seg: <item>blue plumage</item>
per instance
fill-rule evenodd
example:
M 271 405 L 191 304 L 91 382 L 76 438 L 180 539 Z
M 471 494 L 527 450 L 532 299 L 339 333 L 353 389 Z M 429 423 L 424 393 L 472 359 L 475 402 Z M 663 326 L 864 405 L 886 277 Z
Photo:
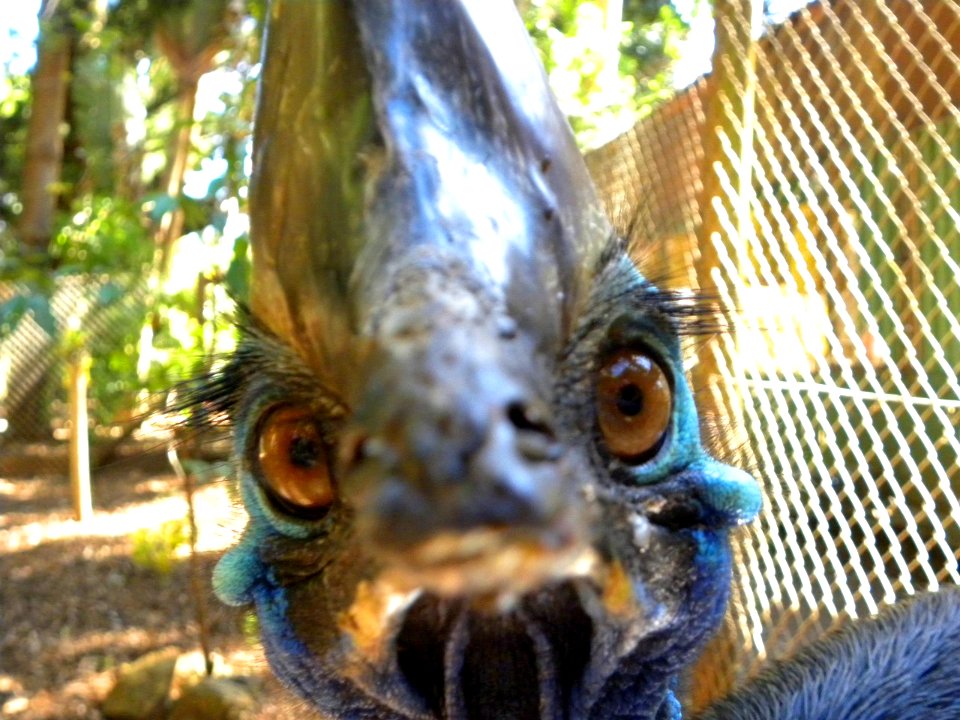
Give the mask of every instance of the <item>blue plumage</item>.
M 878 617 L 846 624 L 836 631 L 798 652 L 792 659 L 773 663 L 755 680 L 700 716 L 698 720 L 892 720 L 948 719 L 960 717 L 960 601 L 960 590 L 945 587 L 938 593 L 921 595 L 884 610 Z

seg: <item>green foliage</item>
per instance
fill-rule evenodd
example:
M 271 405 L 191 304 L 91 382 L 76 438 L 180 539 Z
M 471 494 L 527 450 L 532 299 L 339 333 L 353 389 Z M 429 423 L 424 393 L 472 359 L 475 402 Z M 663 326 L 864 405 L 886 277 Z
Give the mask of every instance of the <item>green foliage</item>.
M 138 203 L 109 196 L 81 196 L 74 204 L 52 242 L 48 253 L 24 255 L 8 252 L 0 262 L 0 280 L 15 281 L 22 291 L 0 304 L 0 336 L 10 332 L 28 315 L 54 340 L 59 354 L 64 357 L 85 344 L 96 360 L 91 369 L 91 414 L 97 426 L 111 425 L 134 408 L 142 388 L 138 373 L 137 345 L 146 313 L 144 303 L 135 289 L 149 269 L 154 254 L 146 218 Z M 94 335 L 84 330 L 83 326 L 64 328 L 53 312 L 52 301 L 63 281 L 70 277 L 81 277 L 86 285 L 98 288 L 92 299 L 96 305 L 77 318 L 61 318 L 68 323 L 97 314 L 102 331 Z
M 25 295 L 16 295 L 0 303 L 0 334 L 10 332 L 24 317 L 29 316 L 46 332 L 50 335 L 54 335 L 57 331 L 57 324 L 52 312 L 47 295 L 38 293 Z
M 680 43 L 690 30 L 689 22 L 680 15 L 671 3 L 652 0 L 626 0 L 624 7 L 624 17 L 628 19 L 624 26 L 625 39 L 621 46 L 620 70 L 622 74 L 637 78 L 638 86 L 637 105 L 649 112 L 650 106 L 666 100 L 673 92 L 670 82 L 670 65 L 679 59 Z
M 19 194 L 19 179 L 22 175 L 26 134 L 27 114 L 30 102 L 29 79 L 25 76 L 11 76 L 0 73 L 0 241 L 10 242 L 10 230 L 21 210 Z
M 135 413 L 138 398 L 142 395 L 142 384 L 139 379 L 137 361 L 137 343 L 143 316 L 139 320 L 122 322 L 109 337 L 86 338 L 87 347 L 95 359 L 90 368 L 90 387 L 91 393 L 90 414 L 96 427 L 106 427 L 129 418 L 130 414 Z
M 669 0 L 624 0 L 623 18 L 618 27 L 608 27 L 612 20 L 606 13 L 608 5 L 600 0 L 530 0 L 525 15 L 527 27 L 541 53 L 553 88 L 581 144 L 589 148 L 610 139 L 671 94 L 669 67 L 677 56 L 678 43 L 689 30 L 689 23 L 681 17 Z M 620 53 L 614 52 L 617 42 Z
M 49 253 L 59 274 L 76 274 L 95 275 L 103 273 L 140 275 L 148 268 L 153 256 L 149 232 L 140 204 L 110 196 L 84 196 L 76 200 L 68 218 L 54 239 Z
M 95 47 L 80 55 L 74 63 L 74 72 L 71 90 L 74 118 L 73 127 L 76 143 L 83 148 L 81 184 L 94 193 L 116 192 L 117 161 L 115 136 L 124 131 L 124 101 L 123 94 L 128 68 L 123 58 L 111 50 L 116 43 L 109 35 L 101 34 Z
M 621 71 L 627 73 L 635 73 L 639 76 L 652 77 L 666 70 L 670 62 L 677 59 L 677 41 L 683 38 L 689 29 L 689 22 L 681 16 L 674 5 L 666 0 L 624 0 L 623 17 L 625 21 L 624 38 L 620 48 L 622 54 Z
M 230 296 L 234 301 L 245 305 L 249 303 L 250 295 L 250 281 L 252 274 L 252 266 L 250 252 L 250 243 L 245 235 L 237 239 L 234 244 L 234 252 L 224 278 L 226 289 Z
M 19 188 L 30 103 L 30 82 L 27 76 L 0 77 L 0 283 L 14 283 L 19 295 L 0 297 L 0 337 L 10 333 L 25 317 L 31 317 L 53 338 L 59 355 L 81 344 L 92 354 L 90 411 L 97 426 L 127 425 L 149 406 L 149 396 L 198 371 L 210 353 L 231 348 L 234 332 L 223 311 L 232 308 L 228 295 L 245 300 L 249 286 L 249 243 L 243 219 L 259 37 L 266 4 L 260 0 L 249 4 L 250 18 L 241 26 L 225 0 L 117 0 L 110 2 L 105 20 L 83 1 L 62 0 L 55 23 L 46 23 L 41 31 L 69 32 L 76 50 L 73 60 L 60 207 L 48 252 L 21 253 L 14 231 L 20 209 Z M 209 54 L 217 47 L 225 48 L 216 61 L 226 80 L 220 103 L 195 127 L 188 169 L 218 167 L 204 193 L 169 195 L 159 189 L 167 187 L 172 141 L 177 132 L 178 71 L 191 53 Z M 68 330 L 62 303 L 52 310 L 64 281 L 80 279 L 95 291 L 78 311 L 79 329 Z M 183 213 L 182 237 L 174 244 L 169 274 L 157 266 L 156 231 L 175 212 Z
M 160 575 L 169 575 L 175 564 L 179 549 L 189 544 L 189 523 L 186 517 L 165 522 L 155 528 L 146 528 L 136 531 L 131 537 L 132 548 L 131 559 L 137 566 Z

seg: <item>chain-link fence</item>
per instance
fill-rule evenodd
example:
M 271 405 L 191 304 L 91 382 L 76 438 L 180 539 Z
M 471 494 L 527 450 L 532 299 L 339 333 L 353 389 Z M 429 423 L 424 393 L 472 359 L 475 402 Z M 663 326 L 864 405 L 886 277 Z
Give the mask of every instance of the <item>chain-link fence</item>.
M 908 593 L 960 581 L 960 433 L 960 109 L 960 6 L 953 0 L 838 0 L 811 4 L 756 39 L 750 0 L 717 0 L 718 45 L 713 74 L 589 159 L 601 191 L 654 268 L 674 268 L 667 281 L 716 293 L 737 316 L 736 331 L 717 340 L 701 355 L 698 379 L 711 388 L 716 409 L 737 419 L 744 435 L 730 442 L 744 464 L 754 468 L 765 489 L 765 512 L 738 540 L 739 570 L 729 621 L 693 691 L 697 705 L 729 687 L 769 657 L 785 655 L 845 615 L 863 615 Z
M 236 331 L 231 319 L 235 303 L 228 296 L 223 273 L 196 273 L 186 265 L 157 291 L 155 281 L 131 273 L 63 274 L 41 284 L 0 283 L 0 432 L 0 478 L 29 478 L 64 484 L 71 466 L 70 449 L 75 397 L 85 407 L 90 469 L 95 472 L 139 463 L 150 467 L 156 456 L 164 456 L 176 433 L 176 418 L 166 412 L 178 383 L 203 372 L 234 344 Z M 219 432 L 194 436 L 186 434 L 176 440 L 189 439 L 187 455 L 217 461 L 229 450 Z M 85 392 L 78 396 L 78 374 L 84 378 Z M 78 454 L 79 465 L 87 465 Z
M 115 366 L 117 355 L 127 356 L 135 366 L 137 340 L 146 314 L 147 291 L 143 282 L 94 276 L 68 275 L 55 281 L 49 293 L 41 296 L 34 287 L 12 284 L 0 286 L 0 302 L 17 296 L 33 305 L 0 341 L 0 473 L 15 476 L 59 476 L 67 473 L 67 448 L 69 436 L 68 378 L 72 352 L 82 350 L 94 359 L 94 378 L 98 390 L 90 401 L 96 438 L 102 448 L 129 432 L 124 426 L 139 419 L 136 395 L 132 396 Z

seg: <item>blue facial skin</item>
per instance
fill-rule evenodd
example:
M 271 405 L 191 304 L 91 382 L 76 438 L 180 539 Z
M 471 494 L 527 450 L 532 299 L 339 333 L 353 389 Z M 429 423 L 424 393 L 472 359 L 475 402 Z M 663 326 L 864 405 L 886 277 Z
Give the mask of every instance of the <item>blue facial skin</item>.
M 594 464 L 604 469 L 597 484 L 603 519 L 605 555 L 620 560 L 632 581 L 635 595 L 663 614 L 664 620 L 628 654 L 613 661 L 614 668 L 585 717 L 679 718 L 682 713 L 673 689 L 677 676 L 689 665 L 722 618 L 728 597 L 731 567 L 729 530 L 754 520 L 763 503 L 758 484 L 750 474 L 709 457 L 701 444 L 699 418 L 690 388 L 684 376 L 679 337 L 684 329 L 673 300 L 645 281 L 624 253 L 597 276 L 589 317 L 609 319 L 599 324 L 584 323 L 572 342 L 567 366 L 579 369 L 564 380 L 563 392 L 580 397 L 584 404 L 572 408 L 573 416 L 591 419 L 577 430 L 598 435 L 591 416 L 591 361 L 580 352 L 603 357 L 623 347 L 640 349 L 657 359 L 673 383 L 672 423 L 656 456 L 637 466 L 617 460 L 605 449 L 601 439 L 592 446 Z M 638 515 L 643 537 L 637 538 Z M 642 543 L 647 551 L 637 552 Z
M 665 720 L 681 717 L 674 691 L 677 676 L 688 665 L 723 616 L 730 578 L 729 530 L 753 519 L 762 505 L 758 485 L 748 474 L 714 460 L 704 451 L 692 393 L 683 375 L 677 318 L 669 297 L 647 284 L 624 254 L 599 273 L 588 311 L 556 367 L 555 411 L 569 452 L 580 454 L 591 475 L 584 483 L 594 504 L 594 545 L 602 558 L 623 568 L 640 609 L 627 628 L 595 622 L 592 657 L 570 702 L 570 717 L 587 719 L 620 716 Z M 320 709 L 334 717 L 414 718 L 420 711 L 396 686 L 399 680 L 379 672 L 359 681 L 337 674 L 352 652 L 350 642 L 333 639 L 314 645 L 303 639 L 303 621 L 292 618 L 306 591 L 280 576 L 269 547 L 311 544 L 319 548 L 316 562 L 326 568 L 328 551 L 357 558 L 344 563 L 363 567 L 362 550 L 337 537 L 363 508 L 337 509 L 321 520 L 301 520 L 279 511 L 259 484 L 254 472 L 257 425 L 268 409 L 292 400 L 282 375 L 248 386 L 233 409 L 242 498 L 251 519 L 240 542 L 218 564 L 213 582 L 219 598 L 231 605 L 255 604 L 268 656 L 279 676 Z M 642 349 L 658 360 L 670 379 L 673 392 L 672 423 L 656 456 L 637 466 L 622 462 L 606 451 L 595 421 L 594 380 L 597 365 L 612 351 L 627 347 Z M 333 626 L 336 609 L 319 612 L 318 625 Z M 636 639 L 615 652 L 625 633 Z M 278 351 L 272 347 L 252 350 L 268 356 Z M 341 592 L 352 597 L 355 588 L 345 587 Z M 305 399 L 300 382 L 296 401 Z
M 305 647 L 293 634 L 286 620 L 287 604 L 285 591 L 277 582 L 271 567 L 261 559 L 260 548 L 274 535 L 303 539 L 311 533 L 309 527 L 284 516 L 272 508 L 262 489 L 248 470 L 246 460 L 249 456 L 250 426 L 255 427 L 257 416 L 282 398 L 268 395 L 247 407 L 242 405 L 236 421 L 235 456 L 244 460 L 240 474 L 240 492 L 249 517 L 249 522 L 239 543 L 222 557 L 215 569 L 213 581 L 215 592 L 223 603 L 233 606 L 243 606 L 255 604 L 263 636 L 281 645 L 283 653 L 295 655 L 305 654 Z

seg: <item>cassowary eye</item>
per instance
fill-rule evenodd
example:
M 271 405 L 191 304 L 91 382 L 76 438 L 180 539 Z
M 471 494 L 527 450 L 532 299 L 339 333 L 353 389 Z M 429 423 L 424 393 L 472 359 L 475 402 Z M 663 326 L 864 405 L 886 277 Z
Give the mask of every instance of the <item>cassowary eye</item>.
M 311 413 L 304 408 L 285 406 L 272 411 L 261 424 L 257 461 L 259 466 L 260 481 L 271 496 L 283 506 L 300 514 L 313 515 L 321 514 L 333 503 L 335 495 L 329 464 L 329 451 L 321 429 Z
M 611 453 L 626 462 L 640 463 L 650 459 L 660 448 L 669 426 L 672 411 L 673 393 L 667 377 L 660 365 L 644 351 L 633 349 L 623 349 L 608 357 L 601 367 L 597 383 L 597 414 L 599 427 L 606 446 Z

